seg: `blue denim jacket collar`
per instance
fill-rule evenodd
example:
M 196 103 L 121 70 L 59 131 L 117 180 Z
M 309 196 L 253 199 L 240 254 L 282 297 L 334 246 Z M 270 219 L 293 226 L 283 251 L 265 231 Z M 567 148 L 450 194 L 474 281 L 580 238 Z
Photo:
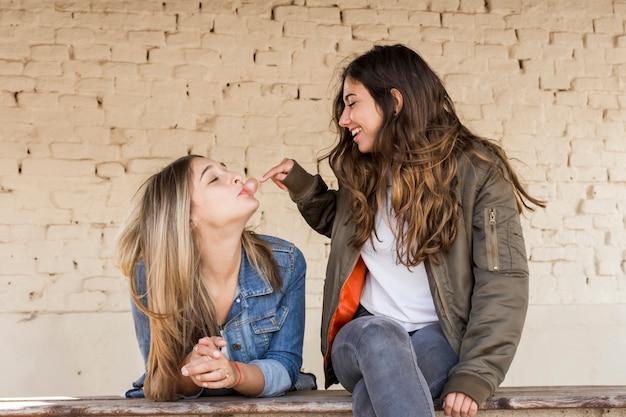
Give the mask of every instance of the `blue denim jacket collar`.
M 230 324 L 246 309 L 249 307 L 247 298 L 271 294 L 274 290 L 271 286 L 268 281 L 261 277 L 249 261 L 245 252 L 243 253 L 239 275 L 239 279 L 234 301 L 223 329 L 228 329 Z
M 243 252 L 239 276 L 239 290 L 241 295 L 245 298 L 269 294 L 273 292 L 273 289 L 267 280 L 260 276 L 256 270 L 249 261 L 246 253 Z

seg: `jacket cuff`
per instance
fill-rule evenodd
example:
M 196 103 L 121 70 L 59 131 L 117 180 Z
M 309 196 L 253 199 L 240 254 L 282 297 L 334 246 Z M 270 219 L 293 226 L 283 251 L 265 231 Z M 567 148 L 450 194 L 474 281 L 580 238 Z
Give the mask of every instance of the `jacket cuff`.
M 292 387 L 293 383 L 285 366 L 276 360 L 272 359 L 257 359 L 250 362 L 249 363 L 257 366 L 261 371 L 264 377 L 264 387 L 262 392 L 257 397 L 270 397 L 282 395 Z
M 294 166 L 282 182 L 289 190 L 289 194 L 293 201 L 296 201 L 306 196 L 310 188 L 314 185 L 315 177 L 308 172 L 294 160 Z
M 443 389 L 441 397 L 444 401 L 447 394 L 455 392 L 460 392 L 472 398 L 477 403 L 479 407 L 494 393 L 489 383 L 482 379 L 473 375 L 462 373 L 464 374 L 455 374 L 450 377 Z

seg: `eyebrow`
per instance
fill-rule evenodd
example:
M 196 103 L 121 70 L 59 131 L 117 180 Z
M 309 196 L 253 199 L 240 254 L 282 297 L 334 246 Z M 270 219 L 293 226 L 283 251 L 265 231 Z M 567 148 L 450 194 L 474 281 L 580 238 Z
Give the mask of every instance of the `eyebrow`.
M 354 93 L 350 93 L 344 96 L 344 101 L 347 101 L 349 97 L 354 96 L 356 95 Z
M 201 181 L 203 177 L 206 172 L 213 168 L 213 166 L 214 165 L 210 164 L 206 166 L 201 173 L 200 178 Z
M 201 181 L 204 175 L 204 174 L 213 168 L 215 167 L 211 164 L 210 164 L 206 166 L 201 173 L 200 178 Z M 220 163 L 221 166 L 225 168 L 227 168 L 225 164 L 224 163 Z

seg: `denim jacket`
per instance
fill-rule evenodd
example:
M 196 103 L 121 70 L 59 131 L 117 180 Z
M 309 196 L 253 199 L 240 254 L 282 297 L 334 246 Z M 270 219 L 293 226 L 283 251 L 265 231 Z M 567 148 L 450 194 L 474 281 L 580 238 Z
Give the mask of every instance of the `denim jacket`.
M 261 278 L 244 253 L 240 267 L 238 288 L 223 331 L 230 359 L 239 362 L 253 364 L 259 367 L 264 375 L 265 385 L 259 397 L 280 395 L 296 386 L 300 373 L 305 323 L 305 280 L 306 262 L 300 250 L 292 244 L 275 237 L 260 235 L 269 245 L 279 266 L 283 282 L 282 291 L 274 291 L 266 281 Z M 139 347 L 146 365 L 150 346 L 150 327 L 148 317 L 132 303 L 132 313 Z M 145 268 L 141 262 L 136 269 L 136 277 L 139 291 L 144 294 L 146 290 Z M 133 384 L 135 388 L 126 392 L 126 397 L 142 397 L 145 374 Z M 213 390 L 203 389 L 201 395 L 232 394 L 233 390 Z M 143 303 L 148 303 L 144 296 Z

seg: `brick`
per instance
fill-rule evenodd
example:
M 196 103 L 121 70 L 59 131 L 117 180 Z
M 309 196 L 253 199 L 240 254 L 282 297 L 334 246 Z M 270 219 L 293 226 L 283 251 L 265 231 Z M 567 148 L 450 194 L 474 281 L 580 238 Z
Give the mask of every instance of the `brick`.
M 241 23 L 241 21 L 238 17 L 222 14 L 218 15 L 214 22 L 213 30 L 216 34 L 229 35 L 243 35 L 247 33 L 247 27 Z
M 62 44 L 70 44 L 75 47 L 80 44 L 92 44 L 96 39 L 95 33 L 93 29 L 77 27 L 62 27 L 55 30 L 55 39 L 57 43 Z
M 377 11 L 378 18 L 377 21 L 381 23 L 385 23 L 389 26 L 401 25 L 405 25 L 409 24 L 408 13 L 406 10 L 381 10 L 383 9 Z
M 616 213 L 616 204 L 615 200 L 607 199 L 603 200 L 583 200 L 580 206 L 580 210 L 582 214 L 600 215 L 610 215 Z
M 23 74 L 24 68 L 24 64 L 21 62 L 4 60 L 0 60 L 0 76 L 6 76 L 4 75 L 14 76 L 18 76 Z
M 74 59 L 80 60 L 95 61 L 101 61 L 110 60 L 112 51 L 110 45 L 77 45 L 72 48 L 74 57 Z
M 491 12 L 502 13 L 517 13 L 521 12 L 522 5 L 520 0 L 489 0 L 489 8 Z
M 619 109 L 620 107 L 617 97 L 615 93 L 590 93 L 589 96 L 589 104 L 592 108 L 609 109 Z
M 614 36 L 608 34 L 588 33 L 590 34 L 585 34 L 584 39 L 584 45 L 588 48 L 602 48 L 609 49 L 614 47 Z M 579 47 L 583 47 L 581 44 Z
M 441 18 L 442 26 L 452 28 L 475 29 L 475 17 L 473 14 L 459 13 L 442 13 Z
M 199 48 L 201 40 L 199 33 L 195 31 L 191 32 L 185 32 L 165 33 L 165 45 L 170 48 Z
M 551 42 L 557 44 L 564 43 L 561 39 L 561 34 L 557 33 L 550 33 L 549 31 L 535 28 L 523 28 L 515 30 L 516 36 L 520 43 L 529 43 L 533 44 L 546 45 Z M 567 43 L 569 46 L 572 42 L 569 38 Z M 567 34 L 570 36 L 577 36 L 572 34 Z M 580 36 L 577 37 L 580 39 Z
M 554 45 L 567 46 L 577 48 L 583 48 L 584 42 L 588 36 L 588 34 L 582 34 L 569 31 L 559 32 L 560 31 L 552 32 L 540 31 L 542 33 L 549 36 L 550 43 Z
M 619 48 L 613 48 L 607 49 L 606 54 L 606 63 L 616 65 L 619 64 L 626 64 L 626 47 Z
M 296 5 L 291 5 L 287 6 L 279 6 L 275 7 L 273 15 L 275 19 L 279 21 L 286 20 L 308 20 L 308 8 Z
M 592 219 L 586 216 L 578 215 L 577 216 L 565 217 L 563 224 L 565 229 L 576 230 L 590 230 L 592 227 Z
M 620 123 L 605 123 L 597 129 L 597 133 L 600 138 L 604 139 L 605 149 L 611 151 L 626 152 L 626 143 L 621 139 L 624 135 L 624 125 Z
M 600 155 L 600 165 L 609 168 L 623 168 L 625 159 L 626 153 L 614 153 L 610 152 L 602 151 Z
M 616 260 L 607 260 L 605 261 L 601 261 L 597 263 L 597 271 L 598 275 L 610 276 L 614 276 L 619 275 L 622 273 L 621 263 Z
M 95 168 L 93 162 L 80 160 L 76 161 L 72 160 L 63 160 L 55 159 L 51 160 L 31 159 L 29 158 L 22 161 L 22 175 L 41 176 L 66 176 L 70 177 L 90 175 L 94 173 Z
M 67 294 L 64 298 L 66 302 L 64 307 L 66 311 L 98 311 L 105 302 L 106 300 L 106 295 L 99 291 L 82 291 L 84 292 Z
M 591 190 L 591 197 L 595 199 L 606 200 L 622 200 L 626 199 L 626 189 L 618 184 L 594 184 Z
M 26 63 L 23 69 L 23 75 L 29 76 L 34 78 L 42 76 L 59 76 L 63 75 L 64 70 L 60 63 L 56 62 L 38 61 L 32 61 L 27 63 Z
M 63 65 L 63 73 L 67 76 L 77 76 L 83 78 L 107 78 L 103 76 L 102 66 L 100 62 L 92 61 L 80 61 L 74 60 Z
M 621 19 L 613 17 L 606 17 L 602 18 L 598 18 L 593 20 L 593 27 L 595 33 L 605 33 L 615 35 L 620 35 L 624 33 L 624 19 Z
M 408 11 L 408 24 L 415 29 L 415 27 L 433 27 L 437 28 L 442 26 L 441 23 L 441 17 L 440 13 L 425 11 Z
M 258 51 L 255 55 L 255 63 L 259 65 L 275 66 L 290 65 L 292 61 L 291 60 L 291 53 L 287 51 L 282 52 L 278 51 Z
M 486 28 L 483 33 L 485 43 L 490 44 L 494 44 L 510 46 L 513 45 L 517 42 L 516 32 L 515 30 L 503 28 L 504 29 L 494 28 Z
M 68 47 L 64 45 L 55 45 L 51 44 L 49 45 L 37 45 L 31 46 L 30 58 L 37 61 L 64 61 L 69 58 L 69 54 Z
M 309 7 L 307 15 L 309 16 L 307 20 L 315 22 L 319 24 L 341 24 L 341 10 L 337 7 Z M 392 20 L 388 20 L 390 24 L 395 22 Z
M 571 82 L 568 78 L 558 74 L 552 74 L 548 75 L 544 75 L 540 76 L 540 88 L 546 90 L 569 90 L 571 86 Z
M 317 23 L 305 20 L 301 21 L 293 20 L 289 20 L 284 23 L 283 28 L 285 36 L 290 37 L 294 36 L 299 37 L 309 37 L 311 33 L 315 32 L 318 26 Z
M 461 0 L 459 10 L 468 13 L 476 13 L 476 14 L 485 12 L 485 2 L 482 0 Z
M 561 247 L 542 247 L 540 248 L 536 248 L 531 251 L 530 258 L 531 259 L 536 262 L 554 261 L 565 260 L 565 248 Z
M 114 90 L 112 80 L 101 78 L 88 78 L 76 81 L 76 87 L 77 91 L 85 93 L 90 93 L 103 94 L 115 91 Z
M 18 105 L 28 108 L 37 107 L 47 108 L 50 107 L 57 107 L 59 100 L 58 94 L 54 93 L 48 93 L 40 94 L 34 93 L 24 92 L 17 94 Z
M 460 5 L 460 0 L 440 0 L 431 4 L 431 10 L 438 12 L 453 12 L 458 10 Z
M 148 49 L 144 47 L 136 45 L 120 44 L 115 44 L 111 46 L 111 60 L 117 62 L 137 63 L 138 64 L 147 62 L 148 56 Z
M 83 288 L 86 290 L 95 290 L 102 291 L 102 289 L 95 285 L 93 286 L 86 285 L 91 282 L 94 278 L 103 275 L 103 265 L 104 261 L 95 257 L 99 254 L 97 248 L 95 251 L 96 256 L 90 257 L 81 257 L 74 252 L 71 252 L 76 264 L 76 270 L 84 280 L 85 284 Z M 77 248 L 84 252 L 85 248 L 81 246 L 80 242 L 76 242 L 73 244 L 68 246 L 68 251 L 70 251 Z
M 2 76 L 0 79 L 0 88 L 13 92 L 17 92 L 27 90 L 33 90 L 35 85 L 35 80 L 29 77 L 21 76 Z

